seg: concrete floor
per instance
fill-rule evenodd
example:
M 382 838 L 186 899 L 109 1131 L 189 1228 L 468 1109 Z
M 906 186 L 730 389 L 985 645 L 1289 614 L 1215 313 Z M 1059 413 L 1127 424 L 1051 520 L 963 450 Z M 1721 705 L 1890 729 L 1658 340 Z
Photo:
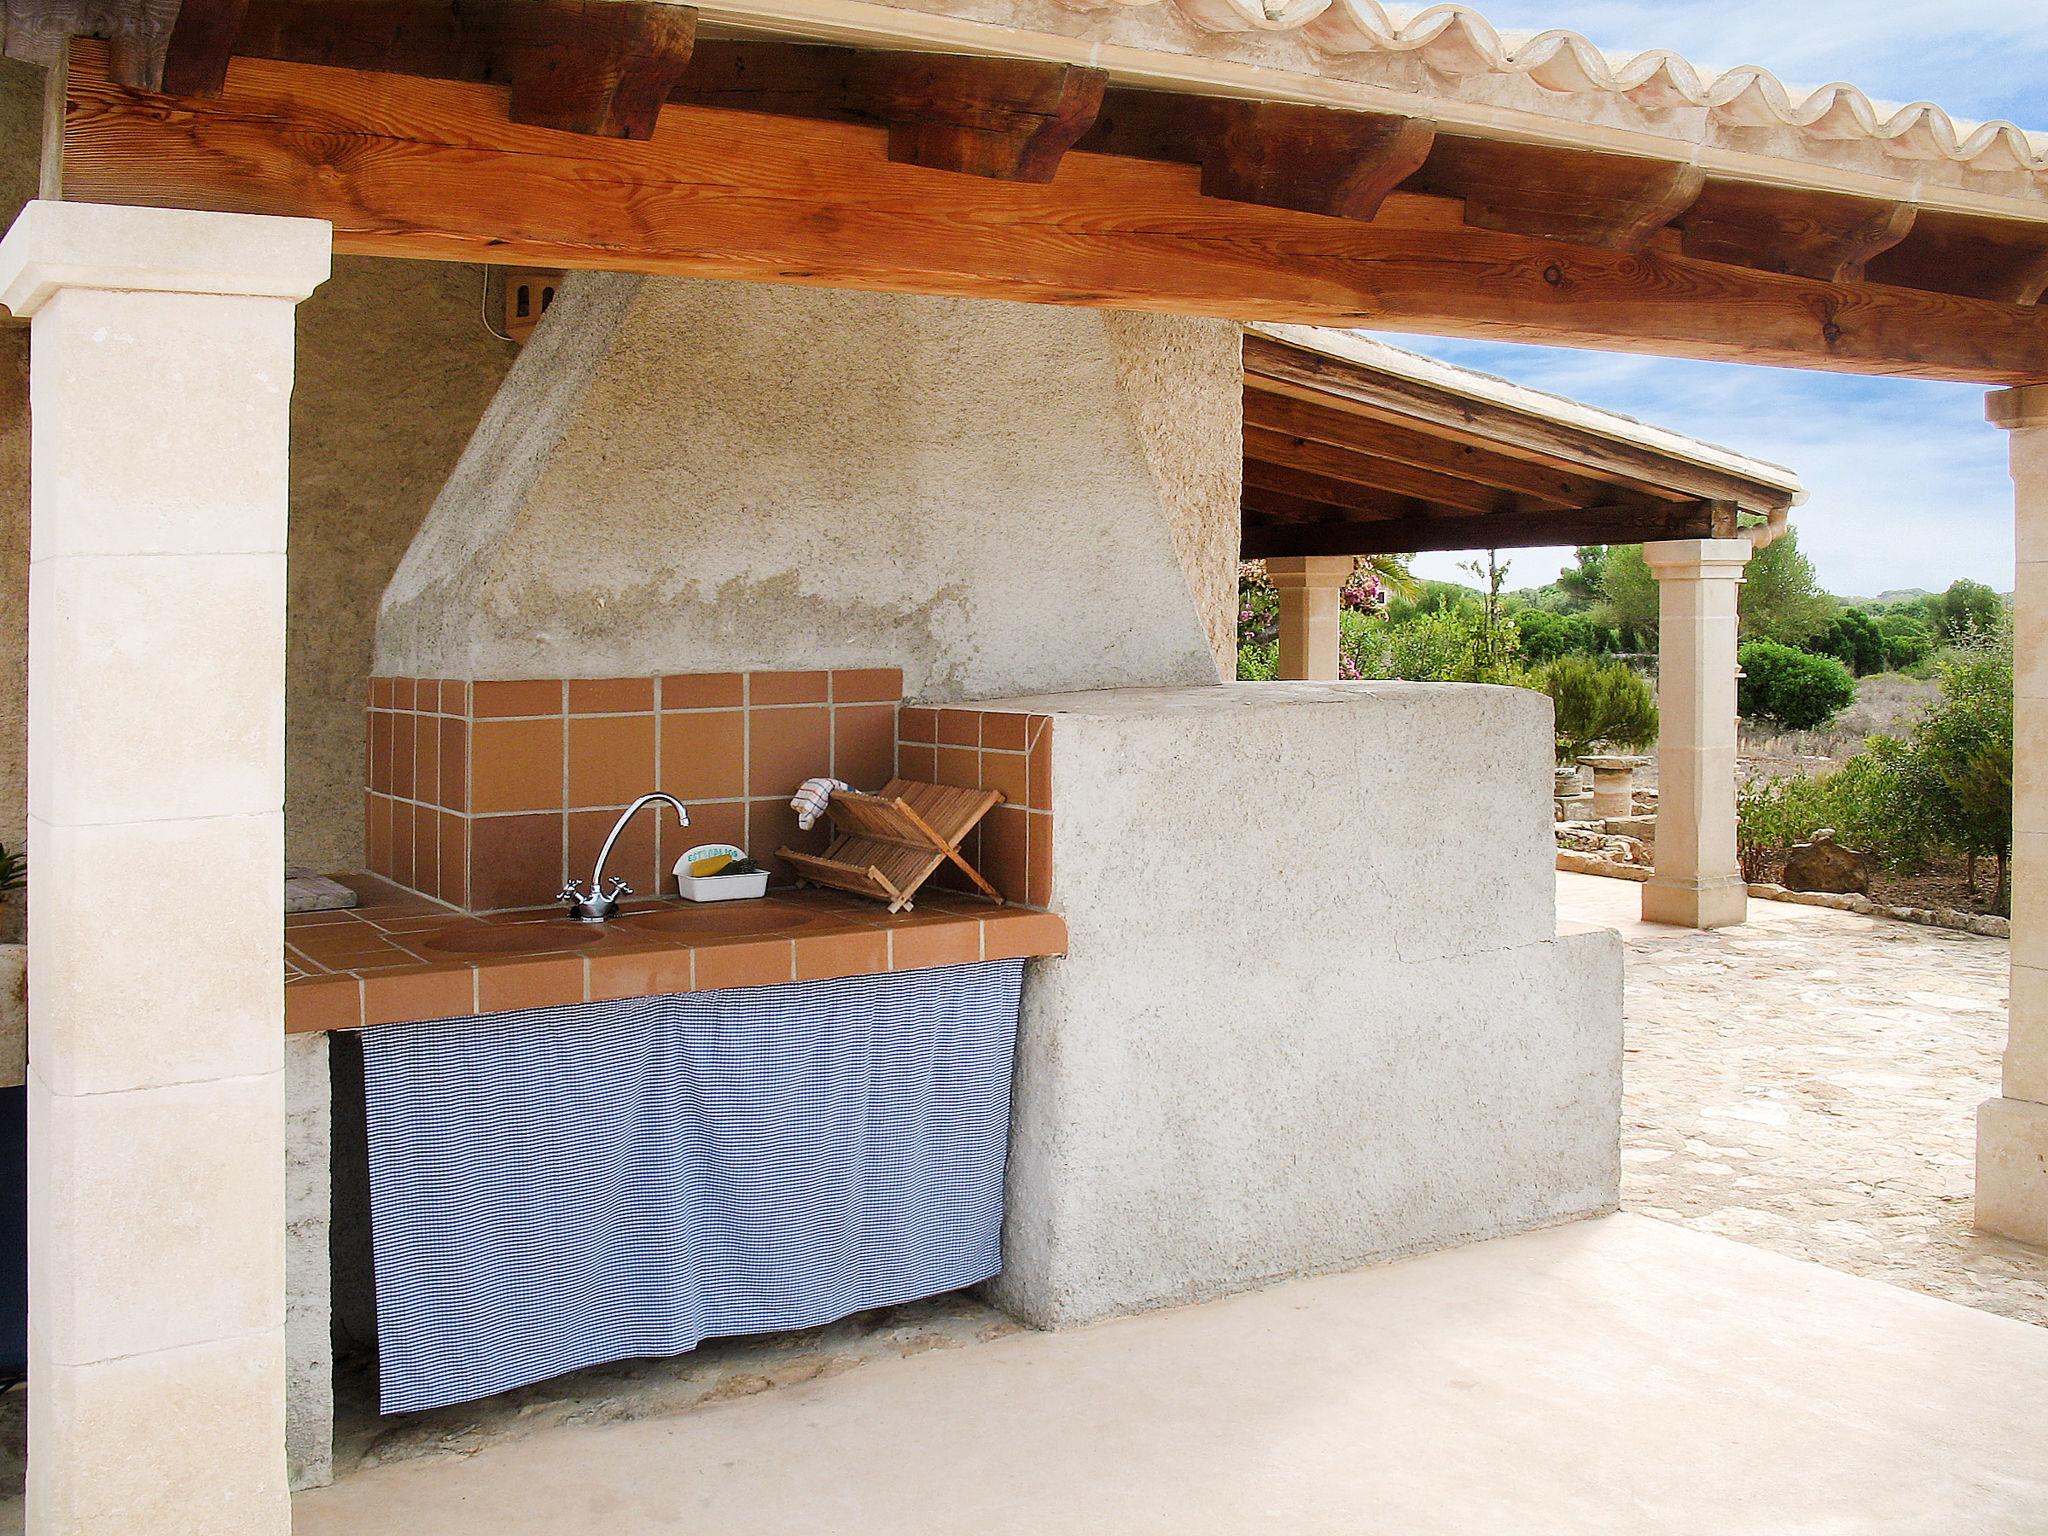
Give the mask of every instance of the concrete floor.
M 1626 1213 L 1169 1312 L 917 1356 L 660 1421 L 555 1430 L 464 1458 L 381 1467 L 297 1499 L 295 1536 L 362 1536 L 415 1529 L 443 1536 L 547 1536 L 732 1530 L 755 1536 L 882 1533 L 1326 1533 L 1784 1536 L 1794 1532 L 2036 1536 L 2048 1527 L 2048 1444 L 2037 1409 L 2048 1396 L 2048 1331 Z

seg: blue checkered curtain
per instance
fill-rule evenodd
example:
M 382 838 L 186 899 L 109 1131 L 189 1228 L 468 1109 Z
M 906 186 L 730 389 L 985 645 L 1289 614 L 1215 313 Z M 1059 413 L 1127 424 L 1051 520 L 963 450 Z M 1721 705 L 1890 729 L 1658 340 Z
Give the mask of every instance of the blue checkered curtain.
M 383 1412 L 458 1403 L 604 1361 L 682 1353 L 708 1337 L 817 1326 L 850 1313 L 961 1288 L 997 1273 L 1010 1086 L 1022 961 L 554 1008 L 370 1029 L 363 1036 Z

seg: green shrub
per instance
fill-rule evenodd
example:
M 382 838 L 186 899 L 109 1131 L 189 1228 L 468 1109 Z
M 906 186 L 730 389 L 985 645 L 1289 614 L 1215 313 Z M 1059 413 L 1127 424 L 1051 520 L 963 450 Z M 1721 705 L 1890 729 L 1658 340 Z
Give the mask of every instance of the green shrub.
M 1656 741 L 1659 721 L 1653 693 L 1646 679 L 1623 663 L 1567 655 L 1548 664 L 1536 675 L 1536 685 L 1553 699 L 1555 743 L 1559 762 L 1569 763 L 1601 742 L 1631 749 L 1647 748 Z
M 1876 622 L 1860 609 L 1848 609 L 1836 616 L 1829 627 L 1806 648 L 1839 660 L 1858 677 L 1883 670 L 1888 660 L 1885 638 Z
M 1616 636 L 1584 613 L 1564 614 L 1530 606 L 1515 613 L 1514 618 L 1522 654 L 1533 663 L 1542 664 L 1570 655 L 1596 655 L 1615 649 Z
M 1347 608 L 1339 612 L 1340 677 L 1351 679 L 1369 679 L 1390 677 L 1390 655 L 1389 624 L 1380 616 Z
M 1276 678 L 1278 655 L 1278 641 L 1240 643 L 1238 650 L 1237 679 L 1244 681 L 1272 681 Z
M 1925 856 L 1907 824 L 1908 813 L 1897 743 L 1874 737 L 1868 749 L 1829 774 L 1808 777 L 1774 776 L 1753 779 L 1737 788 L 1737 854 L 1746 880 L 1766 880 L 1772 858 L 1824 827 L 1832 828 L 1842 845 L 1874 854 L 1892 868 L 1918 869 Z
M 1475 614 L 1453 608 L 1421 613 L 1403 622 L 1391 624 L 1388 633 L 1388 676 L 1409 681 L 1466 681 L 1472 672 L 1479 625 Z
M 1847 668 L 1831 657 L 1817 656 L 1776 642 L 1759 640 L 1743 645 L 1738 655 L 1743 674 L 1738 691 L 1738 710 L 1743 717 L 1771 722 L 1788 729 L 1809 730 L 1824 726 L 1855 698 L 1855 683 Z
M 1927 625 L 1911 614 L 1887 614 L 1877 620 L 1885 652 L 1885 665 L 1892 670 L 1903 670 L 1917 666 L 1928 659 L 1934 648 L 1934 635 Z

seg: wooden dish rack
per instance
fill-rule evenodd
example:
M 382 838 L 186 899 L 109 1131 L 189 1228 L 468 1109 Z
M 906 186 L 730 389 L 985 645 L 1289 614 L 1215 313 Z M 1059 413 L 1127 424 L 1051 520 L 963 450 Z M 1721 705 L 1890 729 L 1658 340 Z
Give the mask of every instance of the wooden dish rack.
M 1005 898 L 959 853 L 959 844 L 1003 797 L 999 791 L 964 788 L 897 778 L 875 794 L 846 790 L 834 792 L 825 809 L 834 827 L 833 840 L 821 856 L 781 846 L 776 853 L 797 872 L 801 882 L 825 886 L 886 902 L 891 913 L 911 908 L 916 891 L 948 861 L 962 871 L 988 900 L 1002 906 Z

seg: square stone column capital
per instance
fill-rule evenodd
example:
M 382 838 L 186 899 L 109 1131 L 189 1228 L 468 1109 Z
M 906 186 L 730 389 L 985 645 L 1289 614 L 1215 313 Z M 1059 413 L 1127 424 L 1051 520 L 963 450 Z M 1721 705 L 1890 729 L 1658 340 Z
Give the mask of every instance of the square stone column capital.
M 1746 538 L 1674 540 L 1649 542 L 1642 546 L 1645 561 L 1659 582 L 1719 580 L 1740 581 L 1755 548 Z
M 1267 576 L 1276 589 L 1341 589 L 1355 571 L 1356 559 L 1350 556 L 1295 556 L 1291 557 L 1269 557 L 1265 562 Z
M 1995 426 L 2009 431 L 2038 427 L 2048 427 L 2048 384 L 2033 384 L 1993 391 L 1986 395 L 1985 408 L 1986 419 Z
M 333 227 L 321 220 L 39 200 L 27 203 L 0 244 L 0 300 L 16 317 L 30 317 L 56 293 L 67 288 L 276 298 L 297 303 L 330 275 Z

